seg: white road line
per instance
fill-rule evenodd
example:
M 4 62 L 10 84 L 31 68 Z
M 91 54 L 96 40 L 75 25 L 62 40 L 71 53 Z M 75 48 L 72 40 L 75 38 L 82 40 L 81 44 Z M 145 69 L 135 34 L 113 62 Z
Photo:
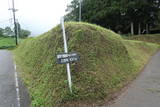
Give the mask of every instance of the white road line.
M 16 65 L 16 63 L 14 63 L 15 73 L 15 83 L 17 95 L 18 107 L 20 107 L 20 95 L 19 91 L 18 78 L 16 68 L 17 70 Z

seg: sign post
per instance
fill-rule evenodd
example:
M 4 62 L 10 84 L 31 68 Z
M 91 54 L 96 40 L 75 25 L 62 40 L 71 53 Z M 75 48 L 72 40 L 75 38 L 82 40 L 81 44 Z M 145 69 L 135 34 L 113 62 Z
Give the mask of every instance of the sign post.
M 64 24 L 64 19 L 62 16 L 61 21 L 61 25 L 63 33 L 64 49 L 64 52 L 67 53 L 68 53 L 67 41 L 66 36 Z M 72 85 L 71 76 L 70 67 L 70 63 L 67 63 L 66 65 L 67 69 L 68 81 L 70 91 L 72 94 Z
M 57 55 L 57 63 L 60 64 L 64 64 L 71 63 L 75 62 L 79 60 L 79 55 L 75 52 L 71 52 L 73 53 L 61 53 Z

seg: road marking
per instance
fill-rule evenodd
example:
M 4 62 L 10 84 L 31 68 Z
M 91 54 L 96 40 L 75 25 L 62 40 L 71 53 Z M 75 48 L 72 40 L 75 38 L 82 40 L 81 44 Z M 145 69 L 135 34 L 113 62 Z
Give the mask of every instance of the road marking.
M 18 107 L 20 107 L 20 95 L 19 91 L 18 78 L 16 68 L 17 70 L 16 63 L 14 63 L 15 73 L 15 83 L 17 95 Z

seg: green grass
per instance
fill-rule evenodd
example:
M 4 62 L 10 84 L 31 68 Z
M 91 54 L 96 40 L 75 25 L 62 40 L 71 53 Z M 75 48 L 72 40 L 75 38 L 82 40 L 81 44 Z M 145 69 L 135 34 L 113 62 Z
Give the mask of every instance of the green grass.
M 80 61 L 76 63 L 71 65 L 71 69 L 73 84 L 73 95 L 69 91 L 67 82 L 66 65 L 60 65 L 56 63 L 56 54 L 63 52 L 63 41 L 60 26 L 58 26 L 46 33 L 45 33 L 38 37 L 34 38 L 30 38 L 23 41 L 20 45 L 14 52 L 16 61 L 18 65 L 18 69 L 20 73 L 22 78 L 29 90 L 31 97 L 32 103 L 32 107 L 45 107 L 47 104 L 47 107 L 64 106 L 75 106 L 80 103 L 81 104 L 88 104 L 99 103 L 105 99 L 109 100 L 112 99 L 114 93 L 120 90 L 138 75 L 138 74 L 151 55 L 156 52 L 159 46 L 151 43 L 132 41 L 134 40 L 125 40 L 121 38 L 121 36 L 111 31 L 98 26 L 85 23 L 70 22 L 65 24 L 66 29 L 66 33 L 68 37 L 68 41 L 69 51 L 72 52 L 77 51 L 80 55 Z
M 125 46 L 126 46 L 129 53 L 133 60 L 136 65 L 137 67 L 138 65 L 139 71 L 144 67 L 144 66 L 152 54 L 153 55 L 156 51 L 156 49 L 157 51 L 160 47 L 158 44 L 150 43 L 141 41 L 129 40 L 124 40 Z
M 126 39 L 135 40 L 148 42 L 159 44 L 160 44 L 160 34 L 148 34 L 144 35 L 141 35 L 131 36 Z
M 0 49 L 6 49 L 10 48 L 8 49 L 15 47 L 16 46 L 15 43 L 15 39 L 11 37 L 0 37 Z

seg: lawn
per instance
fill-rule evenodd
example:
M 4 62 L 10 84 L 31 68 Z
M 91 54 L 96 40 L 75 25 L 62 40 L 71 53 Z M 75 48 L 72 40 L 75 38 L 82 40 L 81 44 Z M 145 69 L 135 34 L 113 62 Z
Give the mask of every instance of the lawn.
M 12 48 L 16 46 L 15 43 L 15 39 L 12 37 L 0 37 L 0 49 L 5 49 Z

